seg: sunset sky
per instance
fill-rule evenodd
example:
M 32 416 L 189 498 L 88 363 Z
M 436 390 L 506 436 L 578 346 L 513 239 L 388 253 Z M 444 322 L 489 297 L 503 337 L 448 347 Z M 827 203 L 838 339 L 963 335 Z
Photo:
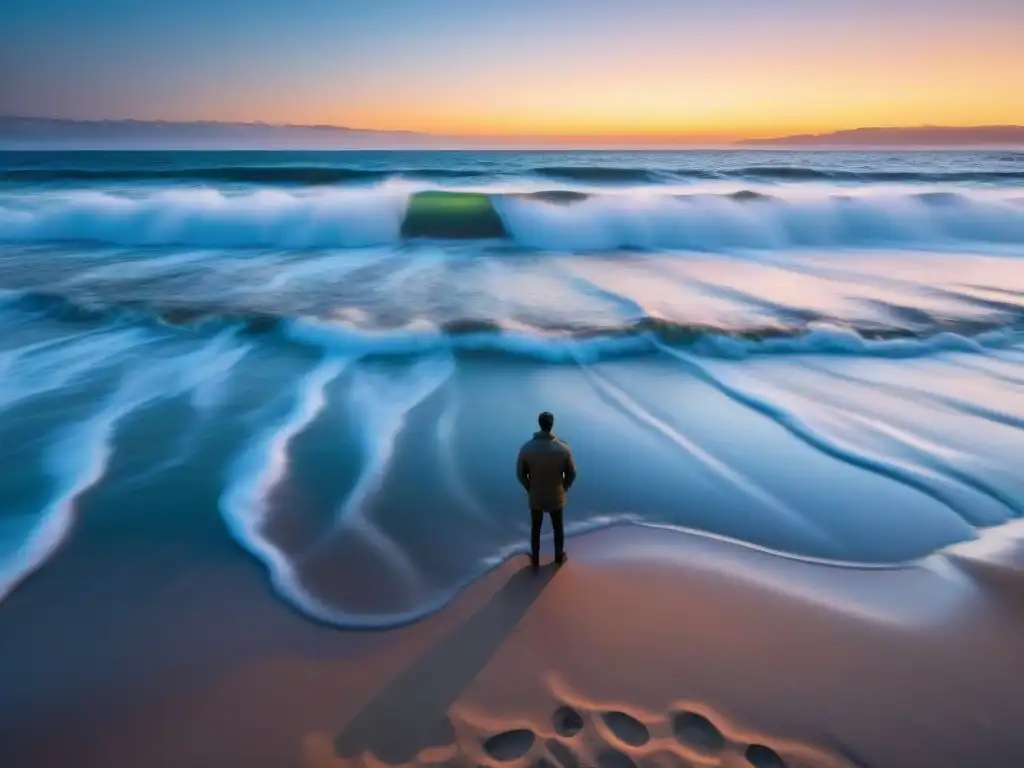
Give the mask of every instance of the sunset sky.
M 1013 0 L 0 0 L 0 114 L 64 117 L 324 123 L 466 135 L 717 137 L 725 139 L 870 126 L 1024 124 L 1024 1 Z

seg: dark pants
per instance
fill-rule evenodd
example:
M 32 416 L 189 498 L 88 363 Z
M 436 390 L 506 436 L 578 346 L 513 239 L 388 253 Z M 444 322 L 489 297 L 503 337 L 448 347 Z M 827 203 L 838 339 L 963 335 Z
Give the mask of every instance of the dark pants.
M 563 509 L 549 510 L 554 532 L 554 546 L 556 559 L 560 559 L 564 552 Z M 531 556 L 535 560 L 539 557 L 540 539 L 544 512 L 540 510 L 531 510 Z

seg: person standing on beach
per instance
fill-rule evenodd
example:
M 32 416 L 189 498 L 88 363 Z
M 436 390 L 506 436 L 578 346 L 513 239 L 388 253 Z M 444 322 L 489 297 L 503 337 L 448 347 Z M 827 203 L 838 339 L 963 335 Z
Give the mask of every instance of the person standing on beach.
M 531 513 L 531 565 L 536 570 L 539 566 L 540 535 L 545 511 L 550 515 L 554 532 L 555 562 L 561 564 L 565 561 L 563 513 L 567 492 L 576 479 L 576 469 L 572 453 L 568 445 L 557 438 L 553 432 L 554 416 L 546 411 L 538 416 L 539 431 L 520 449 L 517 460 L 517 478 L 527 491 Z

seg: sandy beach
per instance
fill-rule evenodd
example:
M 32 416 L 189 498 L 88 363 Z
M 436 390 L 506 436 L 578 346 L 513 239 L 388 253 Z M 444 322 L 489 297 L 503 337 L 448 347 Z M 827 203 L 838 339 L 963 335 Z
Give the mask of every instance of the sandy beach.
M 932 766 L 1017 766 L 1024 764 L 1023 703 L 1018 691 L 1024 669 L 1021 531 L 1010 526 L 899 568 L 843 568 L 790 559 L 724 540 L 666 530 L 621 526 L 572 539 L 570 563 L 533 574 L 517 556 L 465 591 L 450 607 L 416 624 L 388 631 L 343 631 L 311 623 L 275 599 L 256 565 L 225 547 L 198 560 L 182 551 L 143 552 L 133 562 L 71 552 L 34 577 L 0 607 L 0 679 L 4 680 L 0 766 L 220 766 L 330 768 L 391 765 L 626 766 Z

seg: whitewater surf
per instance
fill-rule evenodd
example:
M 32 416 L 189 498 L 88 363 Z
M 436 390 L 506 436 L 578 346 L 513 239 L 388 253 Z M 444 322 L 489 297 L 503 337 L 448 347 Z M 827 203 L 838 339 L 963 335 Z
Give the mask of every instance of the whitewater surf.
M 540 410 L 552 410 L 580 465 L 568 520 L 570 534 L 625 522 L 692 530 L 799 558 L 873 568 L 918 558 L 1021 516 L 1024 407 L 1024 178 L 1019 154 L 1007 153 L 796 153 L 788 152 L 6 153 L 0 159 L 0 440 L 8 458 L 0 475 L 0 598 L 84 540 L 99 546 L 207 546 L 220 536 L 260 561 L 278 594 L 308 615 L 343 626 L 374 627 L 409 621 L 445 605 L 460 588 L 525 546 L 527 525 L 512 462 Z M 355 584 L 336 577 L 339 564 L 366 577 Z

